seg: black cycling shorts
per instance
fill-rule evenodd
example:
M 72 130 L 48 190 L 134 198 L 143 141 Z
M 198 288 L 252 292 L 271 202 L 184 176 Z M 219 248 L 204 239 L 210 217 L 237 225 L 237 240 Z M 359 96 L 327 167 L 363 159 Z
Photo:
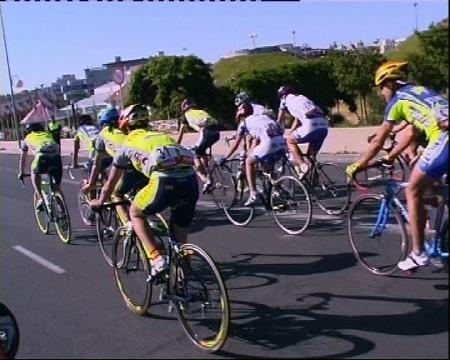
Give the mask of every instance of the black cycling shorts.
M 51 175 L 54 179 L 55 184 L 60 184 L 62 179 L 62 162 L 60 154 L 53 154 L 37 153 L 31 165 L 31 169 L 34 174 L 47 174 Z

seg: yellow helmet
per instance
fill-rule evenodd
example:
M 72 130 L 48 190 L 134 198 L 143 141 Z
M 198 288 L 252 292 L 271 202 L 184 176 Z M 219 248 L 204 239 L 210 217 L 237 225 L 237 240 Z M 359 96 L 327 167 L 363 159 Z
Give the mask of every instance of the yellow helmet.
M 406 74 L 404 69 L 408 63 L 407 61 L 390 61 L 381 65 L 376 72 L 375 77 L 375 85 L 377 86 L 386 80 L 391 79 L 393 80 L 398 79 L 406 79 Z

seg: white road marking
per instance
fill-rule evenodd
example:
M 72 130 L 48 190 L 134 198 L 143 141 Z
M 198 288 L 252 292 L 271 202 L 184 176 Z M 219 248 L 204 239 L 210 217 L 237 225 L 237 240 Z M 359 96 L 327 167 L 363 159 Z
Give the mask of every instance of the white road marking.
M 58 274 L 62 274 L 66 272 L 65 269 L 62 268 L 57 265 L 54 264 L 40 256 L 23 247 L 19 245 L 15 245 L 17 246 L 13 246 L 14 249 L 28 257 L 34 261 L 54 272 Z

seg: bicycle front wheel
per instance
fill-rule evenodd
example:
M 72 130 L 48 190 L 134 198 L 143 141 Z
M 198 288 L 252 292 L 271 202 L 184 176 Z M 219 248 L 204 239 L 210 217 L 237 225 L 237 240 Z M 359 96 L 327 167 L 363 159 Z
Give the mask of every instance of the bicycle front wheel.
M 347 182 L 347 178 L 344 170 L 337 165 L 332 163 L 319 163 L 317 169 L 317 182 L 314 187 L 314 197 L 319 207 L 328 214 L 333 215 L 340 215 L 347 207 L 350 200 L 350 186 Z
M 151 273 L 151 267 L 142 245 L 133 232 L 124 227 L 120 227 L 115 231 L 112 258 L 115 278 L 119 291 L 127 306 L 133 312 L 140 315 L 145 314 L 151 304 L 152 290 L 152 283 L 149 281 Z
M 387 275 L 393 273 L 396 269 L 397 263 L 405 258 L 407 251 L 407 233 L 405 225 L 400 213 L 389 204 L 384 196 L 375 194 L 365 194 L 357 198 L 351 206 L 349 210 L 347 226 L 348 237 L 354 254 L 359 263 L 370 272 L 377 275 Z
M 96 229 L 97 235 L 99 242 L 99 246 L 102 254 L 107 263 L 111 266 L 113 265 L 112 255 L 114 240 L 114 236 L 115 232 L 119 226 L 119 221 L 116 212 L 114 208 L 103 208 L 96 216 Z
M 312 217 L 312 206 L 311 199 L 306 188 L 300 180 L 293 176 L 283 176 L 275 181 L 271 189 L 270 198 L 272 213 L 278 226 L 286 233 L 292 235 L 298 235 L 304 232 L 310 224 Z
M 185 244 L 180 247 L 180 251 L 172 261 L 170 269 L 170 287 L 174 295 L 173 300 L 181 325 L 190 339 L 198 348 L 211 352 L 215 352 L 222 348 L 227 339 L 230 321 L 230 309 L 227 291 L 219 271 L 214 262 L 205 250 L 193 244 Z
M 39 228 L 42 233 L 47 234 L 49 233 L 49 225 L 50 223 L 47 211 L 45 204 L 44 204 L 38 209 L 36 208 L 39 197 L 37 193 L 35 191 L 33 198 L 33 202 L 34 212 L 37 224 Z
M 233 225 L 241 226 L 245 226 L 249 224 L 253 218 L 255 210 L 254 207 L 245 206 L 245 203 L 249 197 L 250 193 L 245 174 L 239 172 L 235 175 L 230 171 L 226 171 L 224 174 L 224 190 L 223 203 L 222 207 L 227 217 Z
M 70 218 L 67 206 L 63 197 L 59 192 L 55 192 L 52 200 L 55 217 L 55 225 L 59 239 L 64 243 L 67 244 L 71 241 L 71 229 Z
M 222 208 L 223 199 L 226 194 L 226 189 L 224 189 L 225 183 L 225 176 L 220 166 L 213 164 L 210 170 L 210 174 L 212 183 L 212 187 L 210 192 L 211 198 L 212 196 L 213 201 L 219 209 Z

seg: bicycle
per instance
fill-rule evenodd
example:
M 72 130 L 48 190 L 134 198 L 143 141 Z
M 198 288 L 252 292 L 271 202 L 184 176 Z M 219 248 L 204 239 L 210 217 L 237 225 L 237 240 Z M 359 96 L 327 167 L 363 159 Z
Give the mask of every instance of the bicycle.
M 18 325 L 15 317 L 11 311 L 7 306 L 0 302 L 0 359 L 14 359 L 18 349 L 20 340 L 20 333 Z
M 313 198 L 316 204 L 325 212 L 330 215 L 341 215 L 347 208 L 350 201 L 351 189 L 347 181 L 346 175 L 343 169 L 339 166 L 331 162 L 318 162 L 316 155 L 308 154 L 304 155 L 310 164 L 309 172 L 300 180 L 305 184 L 306 188 Z M 297 177 L 299 176 L 286 156 L 286 160 L 283 165 L 288 168 L 291 174 Z
M 378 169 L 384 185 L 383 193 L 366 192 L 357 197 L 350 207 L 347 222 L 347 234 L 353 252 L 358 262 L 370 272 L 376 275 L 388 275 L 395 272 L 398 262 L 405 259 L 407 255 L 409 242 L 406 225 L 409 221 L 408 212 L 397 195 L 409 184 L 392 178 L 393 167 L 386 168 L 380 160 L 368 165 Z M 438 201 L 437 214 L 434 225 L 435 233 L 425 244 L 425 249 L 430 258 L 433 265 L 439 267 L 448 262 L 448 189 L 445 185 L 443 198 Z M 361 186 L 353 179 L 356 186 Z
M 41 232 L 45 234 L 48 234 L 50 230 L 50 223 L 54 223 L 59 239 L 66 244 L 70 243 L 71 237 L 71 228 L 69 211 L 63 196 L 61 192 L 54 189 L 55 181 L 53 176 L 49 174 L 41 174 L 41 191 L 45 202 L 37 209 L 37 204 L 40 197 L 36 191 L 34 192 L 33 199 L 34 212 L 37 224 Z M 26 187 L 22 178 L 20 181 L 23 187 Z M 24 174 L 24 177 L 32 176 L 29 174 Z
M 152 227 L 154 238 L 164 252 L 168 268 L 168 272 L 154 274 L 149 260 L 143 247 L 132 226 L 120 226 L 115 233 L 112 257 L 115 280 L 122 297 L 130 310 L 134 313 L 141 315 L 145 314 L 151 306 L 154 292 L 152 287 L 160 285 L 159 301 L 167 301 L 169 305 L 168 311 L 175 309 L 181 324 L 188 337 L 198 348 L 211 352 L 218 351 L 224 344 L 228 335 L 230 319 L 230 309 L 227 291 L 219 271 L 210 255 L 199 246 L 192 244 L 178 244 L 167 223 L 161 215 L 155 215 L 164 226 L 163 230 L 156 230 Z M 117 206 L 123 202 L 118 202 L 103 205 L 103 207 Z M 130 278 L 135 276 L 139 278 L 133 282 L 134 286 L 129 284 Z M 134 291 L 133 287 L 137 287 L 139 291 Z
M 271 174 L 263 171 L 258 165 L 256 169 L 256 187 L 259 192 L 263 210 L 267 212 L 271 212 L 278 226 L 286 233 L 292 235 L 298 235 L 304 232 L 310 224 L 312 217 L 312 206 L 311 199 L 307 190 L 303 183 L 296 177 L 289 175 L 276 175 L 276 170 Z M 226 162 L 224 167 L 228 168 L 224 189 L 232 189 L 224 198 L 223 208 L 227 217 L 234 225 L 241 226 L 247 226 L 255 216 L 255 210 L 259 205 L 247 206 L 244 205 L 250 194 L 245 170 L 246 146 L 240 154 L 239 158 L 231 159 Z M 284 155 L 280 163 L 289 162 Z M 234 167 L 238 169 L 234 172 L 230 170 Z M 274 163 L 274 169 L 278 168 Z

